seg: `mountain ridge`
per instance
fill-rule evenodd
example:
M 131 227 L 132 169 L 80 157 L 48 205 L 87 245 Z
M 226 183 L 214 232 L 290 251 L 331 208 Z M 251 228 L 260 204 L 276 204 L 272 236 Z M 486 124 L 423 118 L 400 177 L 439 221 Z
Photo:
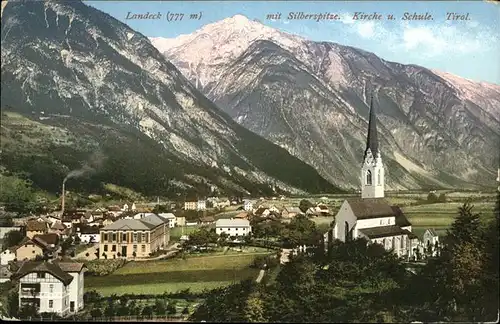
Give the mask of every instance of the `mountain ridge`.
M 494 153 L 498 146 L 500 133 L 500 120 L 493 116 L 500 116 L 500 86 L 486 83 L 481 89 L 477 84 L 446 73 L 435 73 L 424 67 L 386 61 L 367 51 L 334 43 L 310 41 L 237 16 L 206 25 L 189 35 L 161 43 L 158 38 L 150 38 L 153 44 L 169 59 L 203 92 L 240 123 L 249 110 L 250 104 L 243 105 L 234 100 L 260 86 L 254 83 L 239 93 L 224 93 L 223 89 L 229 89 L 257 71 L 265 70 L 266 66 L 248 64 L 242 58 L 256 40 L 269 40 L 290 53 L 307 67 L 308 73 L 320 80 L 340 102 L 328 110 L 354 113 L 363 118 L 356 118 L 355 141 L 350 144 L 334 144 L 324 147 L 324 156 L 334 151 L 352 157 L 345 161 L 332 157 L 330 162 L 319 160 L 304 149 L 298 149 L 293 142 L 281 143 L 275 139 L 286 136 L 278 131 L 274 133 L 259 129 L 263 116 L 256 116 L 253 125 L 244 125 L 253 131 L 275 142 L 314 167 L 329 180 L 344 187 L 359 188 L 359 160 L 353 150 L 358 151 L 362 146 L 366 131 L 367 99 L 372 91 L 376 94 L 376 103 L 380 108 L 378 126 L 390 130 L 381 139 L 387 138 L 389 145 L 384 147 L 388 172 L 388 188 L 399 189 L 428 186 L 444 186 L 477 187 L 485 184 L 493 186 L 499 156 Z M 262 85 L 261 94 L 279 98 L 283 89 L 291 84 L 277 80 L 273 89 Z M 267 116 L 274 114 L 273 109 L 282 110 L 281 105 L 261 108 L 261 113 Z M 349 133 L 348 129 L 340 129 L 331 124 L 322 126 L 334 134 L 339 131 Z M 318 126 L 316 120 L 310 120 L 304 129 L 313 129 Z M 237 72 L 233 67 L 236 63 L 241 65 Z M 332 171 L 342 165 L 344 170 Z M 312 109 L 312 103 L 302 110 Z M 404 174 L 408 179 L 397 180 Z M 202 59 L 198 53 L 207 53 Z M 344 167 L 345 163 L 354 167 Z M 320 150 L 323 144 L 317 143 Z
M 174 168 L 184 163 L 193 174 L 189 180 L 180 172 L 169 172 L 163 167 L 154 168 L 159 172 L 166 172 L 175 179 L 153 180 L 154 175 L 146 176 L 155 183 L 154 187 L 166 189 L 172 183 L 180 182 L 194 190 L 197 186 L 214 187 L 219 191 L 235 190 L 241 194 L 271 193 L 271 182 L 284 192 L 334 192 L 339 190 L 323 178 L 311 167 L 282 149 L 239 125 L 197 90 L 191 84 L 170 62 L 163 57 L 147 38 L 109 15 L 81 2 L 61 3 L 48 1 L 44 2 L 9 2 L 2 12 L 2 111 L 11 110 L 47 124 L 56 123 L 63 114 L 98 126 L 107 125 L 117 132 L 118 139 L 124 130 L 145 134 L 131 146 L 142 145 L 152 149 L 144 152 L 145 158 L 158 163 L 161 159 L 151 157 L 156 149 L 166 163 Z M 55 179 L 63 177 L 66 166 L 52 171 Z M 113 176 L 119 186 L 128 175 L 124 172 Z M 15 168 L 16 151 L 14 146 L 9 153 L 13 156 L 9 168 Z M 124 155 L 122 160 L 115 159 L 115 163 L 126 163 L 131 156 Z M 90 129 L 80 129 L 79 137 L 88 133 Z M 70 132 L 76 125 L 72 124 L 64 128 Z M 62 157 L 58 155 L 55 159 L 60 165 Z M 294 169 L 300 170 L 301 175 L 294 174 Z M 129 148 L 118 146 L 132 154 Z M 145 175 L 148 168 L 140 168 Z M 22 136 L 34 136 L 26 132 Z M 14 41 L 15 36 L 23 41 Z

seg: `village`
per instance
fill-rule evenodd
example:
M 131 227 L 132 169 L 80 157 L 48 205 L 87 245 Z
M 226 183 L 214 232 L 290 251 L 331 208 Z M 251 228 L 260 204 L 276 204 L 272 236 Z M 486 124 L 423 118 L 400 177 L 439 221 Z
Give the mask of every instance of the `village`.
M 361 193 L 303 197 L 287 197 L 283 195 L 268 197 L 209 197 L 160 202 L 122 201 L 118 204 L 82 209 L 65 207 L 66 192 L 63 187 L 60 209 L 21 218 L 3 215 L 0 236 L 3 244 L 0 258 L 3 313 L 9 313 L 16 304 L 19 318 L 31 318 L 39 316 L 77 316 L 81 319 L 99 319 L 130 315 L 153 316 L 169 316 L 183 321 L 196 309 L 207 290 L 248 279 L 259 282 L 272 281 L 280 267 L 294 256 L 320 250 L 328 251 L 337 241 L 346 242 L 361 238 L 392 252 L 411 270 L 438 256 L 442 247 L 440 236 L 453 221 L 455 210 L 461 203 L 475 197 L 478 206 L 491 211 L 495 194 L 446 191 L 424 191 L 413 193 L 386 192 L 384 185 L 384 168 L 377 140 L 374 110 L 371 109 L 366 151 L 361 169 Z M 135 295 L 145 299 L 141 307 L 128 301 Z M 107 306 L 102 304 L 104 296 L 113 297 Z M 172 294 L 185 297 L 175 299 Z

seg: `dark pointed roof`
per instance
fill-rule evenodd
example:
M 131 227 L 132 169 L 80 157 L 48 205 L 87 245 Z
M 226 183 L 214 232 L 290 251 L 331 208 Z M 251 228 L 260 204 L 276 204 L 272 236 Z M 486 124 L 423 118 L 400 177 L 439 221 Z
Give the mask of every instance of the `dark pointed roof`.
M 372 93 L 371 99 L 369 117 L 369 122 L 367 139 L 367 143 L 364 155 L 364 160 L 366 157 L 368 149 L 370 149 L 374 157 L 375 157 L 378 151 L 378 141 L 376 123 L 376 117 L 374 108 L 373 103 L 373 95 Z

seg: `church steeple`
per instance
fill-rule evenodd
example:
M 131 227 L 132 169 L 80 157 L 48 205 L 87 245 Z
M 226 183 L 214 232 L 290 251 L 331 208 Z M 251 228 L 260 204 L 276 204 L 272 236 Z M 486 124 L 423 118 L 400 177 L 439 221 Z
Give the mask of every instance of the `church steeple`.
M 371 97 L 369 117 L 369 122 L 366 148 L 364 154 L 364 160 L 366 159 L 368 151 L 369 148 L 371 152 L 374 158 L 375 156 L 376 158 L 378 151 L 378 141 L 376 123 L 376 117 L 374 108 L 373 103 L 373 95 L 372 93 Z
M 362 198 L 384 198 L 384 167 L 379 149 L 376 122 L 376 116 L 373 103 L 373 94 L 371 97 L 368 128 L 367 141 L 363 159 L 363 164 L 361 172 L 361 194 Z

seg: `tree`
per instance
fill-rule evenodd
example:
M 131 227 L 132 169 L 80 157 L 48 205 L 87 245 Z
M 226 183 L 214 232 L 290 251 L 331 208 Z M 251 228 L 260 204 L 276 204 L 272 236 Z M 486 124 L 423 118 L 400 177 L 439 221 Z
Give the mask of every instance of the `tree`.
M 17 290 L 7 295 L 7 312 L 10 317 L 15 317 L 16 319 L 19 315 L 19 295 Z
M 443 203 L 447 201 L 447 198 L 445 193 L 442 193 L 439 195 L 438 202 Z
M 96 305 L 97 306 L 94 306 L 90 313 L 90 315 L 94 318 L 102 317 L 103 314 L 100 308 Z
M 167 309 L 167 313 L 170 315 L 175 315 L 177 312 L 176 304 L 175 301 L 172 301 L 168 304 Z
M 152 316 L 153 312 L 152 307 L 148 306 L 145 306 L 142 310 L 141 315 L 149 317 Z
M 164 315 L 166 311 L 166 304 L 164 299 L 156 299 L 155 301 L 155 305 L 154 309 L 156 314 L 159 315 Z
M 136 251 L 133 251 L 132 256 L 133 254 L 133 258 L 136 258 L 137 254 Z
M 189 313 L 189 309 L 187 306 L 183 309 L 182 314 L 184 315 L 188 315 Z
M 305 213 L 310 207 L 313 207 L 313 204 L 308 200 L 302 199 L 299 204 L 299 209 L 303 212 Z
M 15 246 L 20 243 L 23 239 L 24 237 L 21 231 L 16 230 L 12 230 L 12 231 L 7 232 L 4 237 L 2 248 L 2 250 Z
M 430 192 L 427 197 L 427 202 L 431 203 L 435 203 L 438 202 L 438 197 L 434 192 Z
M 36 205 L 34 200 L 35 196 L 33 192 L 31 187 L 31 183 L 25 180 L 19 178 L 15 176 L 10 176 L 0 175 L 0 201 L 3 202 L 6 211 L 16 212 L 23 213 L 27 213 L 35 209 Z

